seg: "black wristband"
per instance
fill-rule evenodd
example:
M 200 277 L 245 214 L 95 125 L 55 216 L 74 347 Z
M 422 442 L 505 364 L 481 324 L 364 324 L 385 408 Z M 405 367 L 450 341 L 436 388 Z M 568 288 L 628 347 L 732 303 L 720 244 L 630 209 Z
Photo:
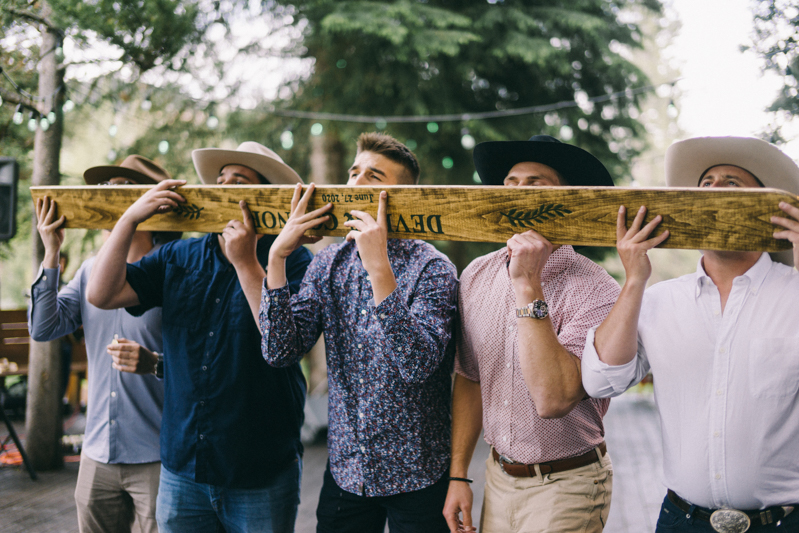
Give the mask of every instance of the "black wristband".
M 449 477 L 449 481 L 460 481 L 468 483 L 473 483 L 473 479 L 457 477 Z

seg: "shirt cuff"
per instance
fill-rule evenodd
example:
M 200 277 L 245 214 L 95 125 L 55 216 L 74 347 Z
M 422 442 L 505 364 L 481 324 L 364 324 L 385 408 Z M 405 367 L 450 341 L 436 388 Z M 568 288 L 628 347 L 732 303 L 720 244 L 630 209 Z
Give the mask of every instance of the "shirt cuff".
M 405 321 L 407 317 L 407 312 L 401 298 L 400 292 L 397 288 L 390 294 L 378 305 L 374 307 L 373 311 L 382 326 L 384 331 L 387 332 L 400 327 Z
M 266 279 L 264 279 L 262 291 L 261 306 L 261 311 L 264 316 L 269 317 L 273 306 L 277 309 L 285 309 L 290 303 L 291 294 L 288 284 L 276 289 L 268 289 Z
M 41 266 L 32 285 L 32 288 L 38 290 L 57 290 L 59 282 L 60 272 L 60 268 L 45 268 Z
M 628 363 L 621 365 L 610 365 L 600 360 L 594 345 L 596 326 L 588 331 L 581 364 L 583 371 L 583 384 L 590 396 L 597 397 L 617 396 L 627 390 L 633 383 L 638 365 L 637 355 Z

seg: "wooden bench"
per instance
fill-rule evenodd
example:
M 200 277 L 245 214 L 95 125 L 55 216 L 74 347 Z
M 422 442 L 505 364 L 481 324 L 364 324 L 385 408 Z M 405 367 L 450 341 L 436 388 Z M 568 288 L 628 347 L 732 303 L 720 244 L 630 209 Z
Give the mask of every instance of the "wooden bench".
M 27 375 L 29 367 L 29 349 L 31 340 L 28 329 L 27 318 L 27 310 L 0 310 L 0 359 L 6 359 L 11 363 L 16 363 L 18 370 L 0 369 L 0 381 L 7 376 L 22 375 Z M 66 395 L 73 407 L 78 408 L 80 397 L 80 378 L 85 375 L 88 367 L 86 349 L 83 340 L 77 342 L 71 339 L 66 339 L 62 342 L 70 342 L 72 346 L 72 357 L 70 369 L 70 375 Z

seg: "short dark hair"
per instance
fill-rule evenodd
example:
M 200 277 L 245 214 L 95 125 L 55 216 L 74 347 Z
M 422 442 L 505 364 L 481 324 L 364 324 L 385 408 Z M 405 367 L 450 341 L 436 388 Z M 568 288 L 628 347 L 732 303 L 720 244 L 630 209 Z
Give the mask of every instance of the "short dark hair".
M 418 160 L 411 150 L 405 145 L 389 135 L 377 132 L 367 132 L 360 135 L 357 141 L 357 153 L 368 151 L 381 155 L 403 166 L 407 173 L 408 181 L 415 184 L 419 182 L 420 170 Z

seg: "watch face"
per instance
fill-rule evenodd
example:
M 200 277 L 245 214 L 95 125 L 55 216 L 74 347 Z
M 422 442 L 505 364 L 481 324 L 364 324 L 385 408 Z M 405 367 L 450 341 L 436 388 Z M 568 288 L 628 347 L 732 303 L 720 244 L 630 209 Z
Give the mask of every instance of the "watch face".
M 540 319 L 546 318 L 548 315 L 548 306 L 544 301 L 540 300 L 535 300 L 537 301 L 533 302 L 531 311 L 534 317 Z

